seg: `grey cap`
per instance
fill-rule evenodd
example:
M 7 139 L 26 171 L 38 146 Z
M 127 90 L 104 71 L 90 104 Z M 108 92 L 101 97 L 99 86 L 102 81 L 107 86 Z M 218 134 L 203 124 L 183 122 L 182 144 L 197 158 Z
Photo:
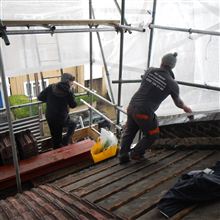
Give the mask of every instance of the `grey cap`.
M 161 60 L 162 65 L 170 67 L 172 70 L 175 66 L 177 61 L 177 54 L 175 51 L 175 53 L 171 53 L 165 54 L 162 58 L 162 62 Z
M 74 81 L 75 79 L 75 77 L 69 73 L 63 73 L 61 77 L 61 82 L 65 82 Z

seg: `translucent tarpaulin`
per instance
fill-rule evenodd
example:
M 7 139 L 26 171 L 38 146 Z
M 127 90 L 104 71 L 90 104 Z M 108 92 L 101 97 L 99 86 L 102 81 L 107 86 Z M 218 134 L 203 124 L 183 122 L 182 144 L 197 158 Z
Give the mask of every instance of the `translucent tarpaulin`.
M 9 36 L 11 46 L 3 46 L 4 62 L 7 76 L 19 74 L 38 72 L 40 71 L 89 63 L 89 33 L 42 35 Z M 183 32 L 154 29 L 154 33 L 151 66 L 159 67 L 162 54 L 176 51 L 178 54 L 178 61 L 174 72 L 177 80 L 210 85 L 220 87 L 220 70 L 219 72 L 220 49 L 219 36 L 215 36 L 199 34 L 191 34 Z M 220 0 L 158 0 L 157 5 L 155 24 L 160 25 L 173 27 L 190 28 L 213 31 L 220 31 Z M 153 1 L 143 0 L 125 0 L 125 16 L 127 23 L 133 26 L 146 28 L 146 32 L 139 32 L 125 33 L 123 60 L 123 79 L 139 79 L 147 67 L 147 60 L 149 44 L 149 36 L 150 30 L 148 26 L 151 20 Z M 15 19 L 19 20 L 26 19 L 89 19 L 89 1 L 85 0 L 61 1 L 48 0 L 24 1 L 18 0 L 14 1 L 6 0 L 1 0 L 1 19 Z M 181 86 L 181 96 L 185 102 L 191 106 L 194 111 L 209 110 L 220 109 L 220 97 L 218 92 L 190 87 Z M 112 80 L 117 80 L 119 71 L 119 59 L 120 35 L 116 32 L 104 32 L 100 34 L 109 71 Z M 113 0 L 93 0 L 92 2 L 96 19 L 120 19 L 120 14 Z M 138 89 L 139 83 L 122 84 L 121 104 L 125 110 L 132 95 Z M 174 106 L 171 99 L 167 99 L 158 111 L 158 115 L 165 115 L 183 112 Z M 93 39 L 94 43 L 93 48 L 94 61 L 98 64 L 103 65 L 99 47 L 97 42 L 96 33 L 93 33 Z M 113 83 L 113 91 L 117 102 L 118 85 Z M 122 1 L 118 1 L 119 7 Z

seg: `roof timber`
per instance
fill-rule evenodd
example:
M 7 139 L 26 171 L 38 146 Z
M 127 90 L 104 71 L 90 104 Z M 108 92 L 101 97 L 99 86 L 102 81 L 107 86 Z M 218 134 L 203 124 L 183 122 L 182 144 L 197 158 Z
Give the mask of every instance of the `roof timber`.
M 12 27 L 19 26 L 46 26 L 50 25 L 55 26 L 67 26 L 90 25 L 94 26 L 101 25 L 106 25 L 110 26 L 119 24 L 121 22 L 118 20 L 106 20 L 88 19 L 85 19 L 81 20 L 1 20 L 0 22 L 2 26 Z

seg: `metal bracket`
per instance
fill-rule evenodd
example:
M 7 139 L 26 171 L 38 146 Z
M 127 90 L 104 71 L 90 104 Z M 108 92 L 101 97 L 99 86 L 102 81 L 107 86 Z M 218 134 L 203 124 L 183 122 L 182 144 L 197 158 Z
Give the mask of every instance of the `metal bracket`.
M 4 41 L 6 46 L 10 45 L 10 42 L 8 38 L 6 30 L 6 26 L 4 26 L 0 24 L 0 36 Z
M 51 36 L 53 36 L 55 29 L 56 31 L 56 26 L 51 26 L 49 27 L 51 32 Z
M 50 30 L 51 31 L 50 35 L 51 33 L 51 36 L 53 36 L 55 29 L 56 31 L 56 26 L 54 25 L 47 24 L 42 26 Z

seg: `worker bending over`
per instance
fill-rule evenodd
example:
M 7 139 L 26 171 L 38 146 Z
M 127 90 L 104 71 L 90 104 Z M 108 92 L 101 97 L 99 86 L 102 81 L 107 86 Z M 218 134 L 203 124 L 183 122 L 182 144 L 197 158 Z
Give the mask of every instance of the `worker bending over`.
M 172 71 L 176 64 L 177 58 L 177 53 L 170 53 L 163 56 L 162 59 L 160 68 L 149 68 L 142 77 L 142 81 L 140 86 L 136 93 L 132 97 L 127 110 L 127 122 L 122 136 L 120 152 L 119 153 L 119 160 L 121 164 L 129 162 L 131 158 L 132 159 L 138 161 L 142 160 L 144 158 L 145 150 L 150 147 L 159 136 L 159 130 L 157 118 L 155 112 L 159 107 L 159 106 L 170 94 L 176 106 L 182 109 L 187 113 L 193 113 L 190 107 L 186 106 L 179 96 L 179 87 L 177 83 L 174 78 L 174 75 Z M 139 129 L 143 132 L 143 136 L 133 149 L 131 151 L 130 147 Z

